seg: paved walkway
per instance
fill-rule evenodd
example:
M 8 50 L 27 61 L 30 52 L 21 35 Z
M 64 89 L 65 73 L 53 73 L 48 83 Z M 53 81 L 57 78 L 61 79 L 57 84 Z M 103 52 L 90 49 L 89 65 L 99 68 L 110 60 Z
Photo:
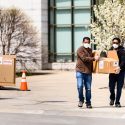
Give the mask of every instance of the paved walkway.
M 84 117 L 113 118 L 117 118 L 124 119 L 125 117 L 125 90 L 123 90 L 123 92 L 121 100 L 122 108 L 109 107 L 109 101 L 108 80 L 108 75 L 104 74 L 94 74 L 93 76 L 92 91 L 92 101 L 93 109 L 86 109 L 85 104 L 83 108 L 78 108 L 77 105 L 78 102 L 76 84 L 75 73 L 72 71 L 45 71 L 45 74 L 41 75 L 27 77 L 28 85 L 30 90 L 32 91 L 19 91 L 18 89 L 20 85 L 21 78 L 18 78 L 17 81 L 16 87 L 7 87 L 6 90 L 1 90 L 0 93 L 0 113 L 15 113 L 36 114 L 48 115 L 67 116 L 77 116 Z

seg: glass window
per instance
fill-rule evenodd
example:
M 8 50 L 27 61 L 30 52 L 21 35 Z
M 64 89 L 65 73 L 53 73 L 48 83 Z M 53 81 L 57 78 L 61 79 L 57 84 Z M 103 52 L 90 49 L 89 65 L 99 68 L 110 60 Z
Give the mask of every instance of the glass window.
M 90 30 L 86 27 L 77 27 L 79 28 L 75 28 L 74 32 L 75 38 L 74 43 L 75 41 L 75 53 L 77 50 L 82 44 L 83 37 L 87 37 L 85 36 L 90 37 Z
M 50 38 L 51 40 L 50 45 L 51 47 L 49 51 L 52 53 L 54 53 L 54 27 L 51 27 L 50 30 L 50 34 L 51 34 Z
M 55 49 L 54 45 L 55 47 L 54 36 L 54 27 L 51 27 L 50 30 L 50 35 L 51 33 L 50 38 L 51 42 L 49 42 L 49 51 L 48 49 L 49 53 L 50 61 L 53 62 L 54 62 L 55 53 Z
M 71 24 L 71 11 L 69 10 L 57 10 L 56 13 L 56 20 L 57 24 Z
M 57 62 L 72 62 L 71 58 L 71 54 L 61 55 L 62 54 L 57 54 L 56 59 Z
M 75 10 L 74 13 L 74 20 L 75 24 L 90 24 L 90 23 L 91 16 L 90 9 L 86 9 L 84 10 Z
M 59 7 L 71 7 L 71 0 L 56 0 L 56 6 Z
M 86 36 L 90 37 L 90 31 L 88 27 L 90 23 L 91 17 L 91 13 L 90 6 L 91 0 L 49 0 L 50 3 L 49 4 L 50 7 L 49 12 L 49 23 L 52 25 L 49 25 L 49 35 L 50 33 L 49 40 L 49 48 L 51 53 L 49 57 L 50 60 L 53 61 L 62 62 L 66 62 L 75 61 L 75 55 L 76 51 L 81 44 L 82 42 L 83 37 Z
M 56 33 L 57 40 L 56 38 L 57 42 L 57 44 L 56 49 L 57 47 L 57 53 L 67 54 L 71 53 L 71 28 L 57 28 Z
M 90 2 L 92 1 L 89 0 L 74 0 L 75 7 L 76 6 L 90 6 Z
M 57 54 L 57 62 L 69 62 L 70 61 L 71 63 L 71 28 L 57 28 L 56 32 L 56 36 L 57 40 L 56 38 L 57 42 L 56 46 Z

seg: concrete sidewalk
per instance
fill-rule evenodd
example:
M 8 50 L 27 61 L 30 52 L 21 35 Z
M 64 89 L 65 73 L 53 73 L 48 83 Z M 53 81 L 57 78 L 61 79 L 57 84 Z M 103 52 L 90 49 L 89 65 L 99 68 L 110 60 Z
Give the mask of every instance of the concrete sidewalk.
M 92 93 L 92 101 L 93 109 L 86 109 L 85 104 L 83 108 L 78 108 L 77 105 L 78 101 L 77 94 L 76 83 L 75 72 L 71 71 L 45 71 L 45 74 L 41 75 L 27 77 L 28 85 L 30 90 L 32 91 L 18 91 L 18 89 L 20 85 L 21 78 L 18 78 L 16 87 L 11 87 L 5 90 L 1 90 L 0 93 L 0 112 L 3 113 L 15 113 L 36 114 L 48 115 L 67 116 L 78 116 L 83 117 L 114 118 L 119 118 L 124 119 L 125 117 L 125 90 L 123 90 L 121 101 L 121 103 L 123 107 L 121 108 L 110 107 L 109 104 L 109 100 L 108 79 L 108 75 L 104 74 L 93 74 Z

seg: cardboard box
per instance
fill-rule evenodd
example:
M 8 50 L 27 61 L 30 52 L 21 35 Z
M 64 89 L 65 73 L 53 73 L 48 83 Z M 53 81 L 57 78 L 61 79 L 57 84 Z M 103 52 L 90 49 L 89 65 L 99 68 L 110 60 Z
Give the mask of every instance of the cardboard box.
M 118 53 L 114 50 L 111 50 L 107 52 L 107 56 L 108 58 L 112 58 L 116 60 L 119 60 L 117 54 Z
M 100 56 L 101 52 L 96 50 L 93 51 L 93 56 L 95 57 L 96 56 Z
M 99 73 L 99 67 L 98 69 L 99 65 L 98 61 L 93 61 L 93 73 Z
M 98 73 L 99 71 L 98 67 L 99 65 L 98 61 L 93 61 L 93 71 L 94 73 Z M 100 56 L 100 51 L 94 51 L 93 53 L 93 57 L 98 56 Z
M 96 73 L 115 73 L 115 69 L 119 66 L 119 62 L 118 58 L 117 53 L 116 51 L 109 51 L 107 54 L 107 58 L 101 57 L 99 61 L 94 61 L 93 64 L 93 72 Z
M 111 58 L 100 58 L 99 62 L 98 63 L 98 72 L 101 73 L 115 73 L 115 69 L 119 66 L 119 61 Z
M 0 56 L 0 86 L 14 86 L 15 84 L 15 73 L 16 67 L 15 69 L 16 65 L 16 56 L 14 55 L 2 55 L 4 56 Z

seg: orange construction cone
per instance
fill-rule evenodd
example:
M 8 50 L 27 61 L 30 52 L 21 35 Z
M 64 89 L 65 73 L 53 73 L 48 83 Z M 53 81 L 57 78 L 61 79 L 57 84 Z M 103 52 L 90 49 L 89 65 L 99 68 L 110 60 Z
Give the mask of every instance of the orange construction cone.
M 24 69 L 22 72 L 22 77 L 20 89 L 22 91 L 28 91 L 27 83 L 26 78 L 26 71 Z

